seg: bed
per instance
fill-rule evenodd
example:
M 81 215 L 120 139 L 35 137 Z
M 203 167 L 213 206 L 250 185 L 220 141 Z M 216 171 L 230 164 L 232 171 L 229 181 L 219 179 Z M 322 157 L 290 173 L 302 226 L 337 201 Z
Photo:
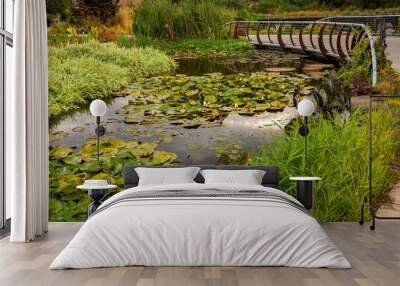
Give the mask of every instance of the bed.
M 278 189 L 279 181 L 279 169 L 274 166 L 256 166 L 250 167 L 236 166 L 197 166 L 202 169 L 261 170 L 266 171 L 260 185 L 204 183 L 204 179 L 200 173 L 195 176 L 194 183 L 144 186 L 138 186 L 139 178 L 135 166 L 127 166 L 124 170 L 124 179 L 126 190 L 115 195 L 104 202 L 95 213 L 86 221 L 73 239 L 51 264 L 50 269 L 110 267 L 141 265 L 146 266 L 272 266 L 350 268 L 350 263 L 323 230 L 319 224 L 297 200 Z

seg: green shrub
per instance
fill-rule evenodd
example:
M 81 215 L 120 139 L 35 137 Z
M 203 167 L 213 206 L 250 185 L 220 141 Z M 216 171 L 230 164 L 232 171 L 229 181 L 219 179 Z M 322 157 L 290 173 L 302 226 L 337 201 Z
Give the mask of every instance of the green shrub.
M 358 43 L 352 51 L 352 56 L 351 60 L 342 65 L 337 74 L 338 78 L 342 80 L 345 90 L 353 96 L 370 94 L 372 90 L 372 82 L 371 77 L 372 61 L 371 54 L 369 51 L 369 43 L 368 39 L 365 39 Z M 390 60 L 387 59 L 381 40 L 375 40 L 375 48 L 379 85 L 383 86 L 386 85 L 387 78 L 385 78 L 385 74 L 392 69 Z
M 231 9 L 215 3 L 209 0 L 198 1 L 192 0 L 184 0 L 174 3 L 169 0 L 149 0 L 142 1 L 135 11 L 135 21 L 134 28 L 137 33 L 146 36 L 158 38 L 165 38 L 172 39 L 180 37 L 222 38 L 225 34 L 223 27 L 224 24 L 235 18 L 235 11 Z
M 339 70 L 337 74 L 340 79 L 343 80 L 345 87 L 349 86 L 353 78 L 357 74 L 363 76 L 370 79 L 371 70 L 371 56 L 367 49 L 368 49 L 369 43 L 368 39 L 365 40 L 357 44 L 357 46 L 353 49 L 352 53 L 352 57 L 350 61 L 346 62 Z
M 276 138 L 274 144 L 265 146 L 257 157 L 252 158 L 252 164 L 271 164 L 279 166 L 281 174 L 281 189 L 295 195 L 295 185 L 287 178 L 297 175 L 321 176 L 323 180 L 317 183 L 314 201 L 313 215 L 321 221 L 358 221 L 363 199 L 368 193 L 368 176 L 369 172 L 368 155 L 368 116 L 355 111 L 349 121 L 344 122 L 341 116 L 337 115 L 333 120 L 329 120 L 321 118 L 311 122 L 310 131 L 308 138 L 308 155 L 306 164 L 304 164 L 304 138 L 297 133 L 301 122 L 296 122 L 283 138 Z M 373 137 L 374 146 L 373 159 L 373 195 L 375 203 L 389 187 L 397 180 L 391 165 L 399 160 L 399 149 L 400 131 L 396 125 L 396 116 L 382 109 L 373 113 L 374 130 Z
M 119 48 L 112 44 L 104 45 L 97 42 L 90 42 L 90 43 L 78 45 L 69 45 L 65 47 L 49 47 L 49 110 L 50 122 L 59 117 L 68 115 L 78 110 L 83 107 L 87 107 L 90 101 L 96 98 L 106 99 L 111 97 L 114 92 L 118 92 L 125 87 L 136 78 L 167 74 L 175 68 L 176 63 L 164 53 L 151 48 L 142 49 L 138 48 L 129 49 L 123 48 Z
M 122 48 L 132 48 L 136 46 L 136 42 L 135 38 L 130 36 L 131 37 L 125 36 L 119 36 L 116 42 L 117 47 Z
M 278 10 L 291 11 L 295 10 L 304 9 L 315 3 L 315 1 L 313 0 L 259 0 L 257 4 L 256 9 L 257 11 L 262 12 L 266 12 L 269 10 Z

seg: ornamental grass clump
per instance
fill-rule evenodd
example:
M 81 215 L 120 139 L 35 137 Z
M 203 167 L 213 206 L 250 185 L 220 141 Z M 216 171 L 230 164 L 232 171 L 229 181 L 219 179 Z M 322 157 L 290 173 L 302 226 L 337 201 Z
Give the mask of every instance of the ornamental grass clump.
M 48 105 L 50 122 L 57 117 L 71 114 L 79 110 L 93 99 L 100 98 L 107 98 L 114 92 L 116 92 L 127 86 L 129 78 L 127 69 L 114 64 L 107 64 L 101 61 L 91 57 L 65 58 L 66 59 L 55 58 L 50 56 L 49 61 L 49 100 Z
M 164 53 L 151 48 L 137 48 L 129 49 L 116 47 L 114 44 L 101 44 L 97 42 L 89 42 L 89 43 L 77 45 L 69 45 L 65 47 L 49 47 L 49 108 L 50 124 L 58 118 L 69 115 L 88 105 L 90 101 L 97 98 L 110 99 L 112 95 L 120 91 L 137 78 L 155 76 L 167 74 L 176 68 L 176 63 Z
M 316 184 L 314 203 L 312 213 L 319 221 L 358 221 L 364 197 L 368 194 L 369 183 L 368 115 L 357 112 L 353 113 L 349 120 L 344 120 L 341 114 L 336 114 L 333 119 L 318 118 L 310 121 L 310 132 L 308 138 L 308 152 L 307 161 L 304 165 L 304 138 L 299 135 L 300 120 L 295 122 L 283 137 L 277 137 L 273 145 L 265 145 L 257 156 L 252 158 L 252 164 L 269 164 L 276 165 L 280 168 L 281 180 L 281 189 L 295 196 L 295 184 L 289 181 L 289 177 L 299 175 L 318 176 L 323 179 Z M 382 108 L 373 112 L 373 200 L 377 205 L 383 199 L 384 195 L 396 181 L 396 171 L 393 164 L 399 160 L 400 133 L 396 116 L 386 109 Z

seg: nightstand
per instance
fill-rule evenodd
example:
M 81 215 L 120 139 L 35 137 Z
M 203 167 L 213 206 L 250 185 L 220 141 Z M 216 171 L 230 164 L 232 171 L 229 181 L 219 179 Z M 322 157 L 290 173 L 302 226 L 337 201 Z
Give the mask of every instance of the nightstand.
M 108 192 L 108 190 L 117 188 L 117 186 L 115 185 L 96 186 L 90 185 L 81 185 L 76 188 L 87 190 L 89 198 L 91 199 L 91 203 L 89 204 L 87 212 L 88 216 L 88 217 L 97 210 L 98 207 L 100 206 Z
M 311 210 L 313 205 L 313 196 L 314 182 L 322 179 L 318 177 L 290 177 L 289 179 L 293 181 L 296 181 L 297 185 L 297 200 L 303 204 L 306 209 Z

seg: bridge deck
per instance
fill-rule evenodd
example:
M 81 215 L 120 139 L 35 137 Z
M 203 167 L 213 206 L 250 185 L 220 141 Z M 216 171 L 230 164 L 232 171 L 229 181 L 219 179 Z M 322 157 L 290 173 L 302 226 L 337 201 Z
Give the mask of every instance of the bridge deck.
M 387 37 L 386 41 L 388 46 L 387 45 L 386 53 L 390 61 L 391 60 L 392 62 L 392 67 L 397 70 L 400 71 L 400 37 L 396 37 L 392 36 L 391 37 Z

